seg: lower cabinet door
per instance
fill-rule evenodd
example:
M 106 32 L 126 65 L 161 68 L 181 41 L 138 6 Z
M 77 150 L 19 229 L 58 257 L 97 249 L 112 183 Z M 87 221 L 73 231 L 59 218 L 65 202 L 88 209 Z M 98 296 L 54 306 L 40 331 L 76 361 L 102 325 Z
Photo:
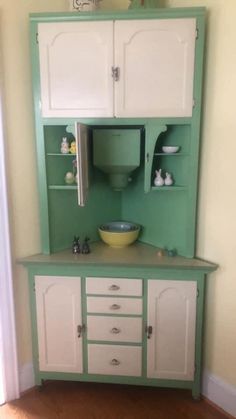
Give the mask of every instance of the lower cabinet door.
M 195 281 L 153 280 L 148 280 L 148 324 L 149 330 L 147 342 L 147 377 L 152 378 L 188 380 L 193 380 L 194 376 L 195 350 L 195 334 L 197 286 Z
M 82 338 L 80 333 L 78 333 L 78 326 L 82 326 L 81 309 L 81 279 L 77 277 L 41 276 L 35 276 L 36 305 L 37 319 L 38 348 L 39 352 L 39 371 L 67 372 L 82 372 Z
M 88 373 L 95 374 L 131 376 L 141 376 L 142 370 L 142 348 L 135 346 L 108 345 L 96 344 L 88 344 Z

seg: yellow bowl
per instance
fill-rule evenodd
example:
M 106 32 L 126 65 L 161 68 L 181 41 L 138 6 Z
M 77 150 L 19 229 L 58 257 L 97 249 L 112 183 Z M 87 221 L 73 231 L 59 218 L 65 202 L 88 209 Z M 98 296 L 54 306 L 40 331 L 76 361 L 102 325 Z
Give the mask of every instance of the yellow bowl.
M 140 230 L 140 226 L 136 224 L 127 222 L 123 222 L 115 221 L 117 222 L 112 222 L 101 225 L 98 229 L 101 238 L 105 243 L 114 248 L 121 248 L 129 245 L 133 243 L 138 237 Z

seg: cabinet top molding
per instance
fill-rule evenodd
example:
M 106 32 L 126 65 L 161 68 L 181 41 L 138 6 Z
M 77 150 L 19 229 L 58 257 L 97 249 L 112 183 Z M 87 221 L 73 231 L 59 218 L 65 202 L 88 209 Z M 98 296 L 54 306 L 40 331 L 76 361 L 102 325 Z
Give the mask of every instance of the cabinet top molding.
M 71 12 L 49 13 L 32 13 L 29 15 L 32 22 L 38 22 L 69 21 L 104 20 L 109 20 L 113 19 L 117 20 L 134 19 L 138 19 L 177 18 L 204 17 L 206 13 L 206 7 L 193 7 L 191 8 L 163 8 L 147 9 L 143 10 L 137 9 L 117 11 L 103 11 L 103 10 L 92 12 L 77 12 L 79 13 Z

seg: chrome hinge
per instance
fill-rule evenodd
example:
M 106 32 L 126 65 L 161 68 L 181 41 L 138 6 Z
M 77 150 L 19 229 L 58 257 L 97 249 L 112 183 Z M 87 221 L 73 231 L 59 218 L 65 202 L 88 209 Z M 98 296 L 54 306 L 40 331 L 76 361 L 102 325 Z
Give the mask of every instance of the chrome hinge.
M 199 289 L 197 289 L 197 299 L 199 296 Z
M 36 33 L 36 43 L 38 44 L 39 43 L 38 38 L 38 33 Z
M 194 108 L 196 106 L 196 102 L 194 98 L 192 102 L 192 107 Z
M 195 32 L 195 37 L 197 40 L 199 36 L 199 32 L 198 27 Z
M 119 81 L 120 75 L 120 68 L 118 67 L 114 67 L 113 65 L 112 70 L 112 76 L 114 80 L 115 81 Z

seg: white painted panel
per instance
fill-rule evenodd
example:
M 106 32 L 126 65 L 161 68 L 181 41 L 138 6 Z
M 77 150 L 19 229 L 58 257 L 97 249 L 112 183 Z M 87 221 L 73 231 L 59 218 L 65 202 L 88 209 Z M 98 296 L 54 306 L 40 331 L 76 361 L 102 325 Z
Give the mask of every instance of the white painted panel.
M 159 117 L 176 117 L 192 115 L 193 95 L 194 63 L 195 49 L 196 19 L 171 19 L 120 21 L 115 21 L 115 66 L 120 67 L 120 80 L 115 83 L 115 112 L 116 116 L 142 117 L 146 116 Z
M 148 325 L 153 327 L 153 332 L 150 339 L 148 339 L 147 356 L 148 361 L 147 366 L 147 373 L 149 378 L 158 378 L 192 380 L 194 376 L 195 340 L 196 306 L 196 301 L 197 287 L 195 281 L 148 280 Z
M 111 295 L 138 296 L 142 296 L 142 279 L 114 278 L 90 277 L 86 277 L 86 294 L 98 294 Z
M 111 70 L 113 63 L 113 22 L 105 21 L 101 22 L 62 22 L 38 23 L 38 30 L 40 65 L 42 112 L 42 116 L 47 117 L 72 117 L 113 116 L 113 80 L 111 74 Z
M 76 277 L 42 276 L 35 276 L 36 299 L 37 321 L 39 356 L 39 367 L 41 371 L 74 372 L 82 372 L 82 338 L 77 336 L 77 326 L 82 324 L 81 311 L 81 285 L 80 278 Z
M 119 298 L 111 297 L 87 297 L 87 313 L 101 313 L 124 314 L 129 314 L 142 315 L 142 299 L 138 298 L 125 298 L 117 297 Z
M 92 374 L 122 375 L 125 376 L 141 376 L 142 366 L 142 351 L 141 347 L 135 347 L 107 345 L 95 345 L 88 344 L 88 372 Z
M 88 315 L 87 318 L 87 336 L 88 340 L 98 340 L 120 342 L 134 342 L 138 343 L 142 342 L 142 319 L 140 318 L 119 317 L 113 316 L 114 317 L 104 316 L 92 316 Z

